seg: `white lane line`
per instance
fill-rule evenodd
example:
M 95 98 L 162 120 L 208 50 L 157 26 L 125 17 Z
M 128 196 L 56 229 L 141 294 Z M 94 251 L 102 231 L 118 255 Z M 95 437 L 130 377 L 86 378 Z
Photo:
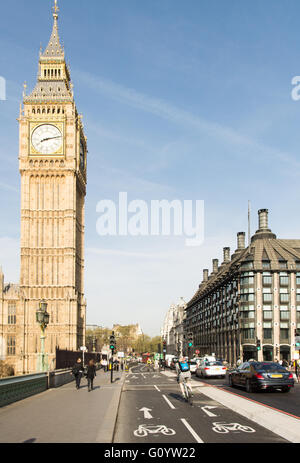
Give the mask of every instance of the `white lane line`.
M 158 392 L 161 392 L 159 388 L 155 385 L 154 386 Z
M 175 407 L 169 400 L 165 395 L 162 395 L 162 396 L 168 404 L 169 405 L 171 409 L 175 409 Z
M 142 375 L 145 380 L 146 378 L 144 374 L 143 373 Z
M 185 419 L 181 419 L 181 420 L 186 427 L 198 443 L 205 443 L 202 440 L 194 430 Z

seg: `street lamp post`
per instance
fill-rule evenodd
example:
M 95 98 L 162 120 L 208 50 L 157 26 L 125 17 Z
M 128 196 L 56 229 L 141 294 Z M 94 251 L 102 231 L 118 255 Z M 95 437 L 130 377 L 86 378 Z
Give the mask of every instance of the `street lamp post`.
M 39 303 L 39 307 L 37 311 L 36 312 L 36 320 L 39 324 L 41 329 L 41 351 L 40 358 L 38 364 L 38 371 L 45 371 L 48 369 L 45 360 L 45 337 L 46 339 L 45 332 L 46 328 L 49 323 L 50 316 L 48 312 L 47 311 L 47 307 L 48 305 L 44 300 Z

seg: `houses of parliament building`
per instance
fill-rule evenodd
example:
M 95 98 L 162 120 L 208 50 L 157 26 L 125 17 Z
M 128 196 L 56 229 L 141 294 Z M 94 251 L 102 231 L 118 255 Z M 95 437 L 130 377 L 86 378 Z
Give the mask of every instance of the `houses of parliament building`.
M 66 63 L 64 49 L 61 45 L 58 30 L 58 7 L 56 0 L 53 10 L 53 28 L 49 43 L 45 50 L 40 52 L 37 83 L 30 95 L 24 91 L 19 118 L 19 167 L 21 179 L 21 241 L 20 284 L 5 284 L 2 270 L 0 274 L 0 326 L 1 354 L 8 364 L 12 365 L 16 374 L 28 373 L 37 371 L 38 356 L 41 348 L 40 327 L 36 320 L 36 312 L 42 299 L 47 302 L 50 316 L 46 339 L 45 350 L 48 354 L 48 364 L 50 368 L 54 366 L 56 346 L 62 349 L 76 350 L 85 343 L 86 302 L 84 296 L 84 216 L 87 176 L 87 143 L 81 118 L 75 104 L 69 68 Z

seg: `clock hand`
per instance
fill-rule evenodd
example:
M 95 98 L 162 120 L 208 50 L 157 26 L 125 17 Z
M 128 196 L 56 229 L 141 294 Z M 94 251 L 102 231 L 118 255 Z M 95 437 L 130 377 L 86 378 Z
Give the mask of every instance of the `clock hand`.
M 59 136 L 46 138 L 40 141 L 42 142 L 47 141 L 52 139 L 61 138 L 61 135 Z

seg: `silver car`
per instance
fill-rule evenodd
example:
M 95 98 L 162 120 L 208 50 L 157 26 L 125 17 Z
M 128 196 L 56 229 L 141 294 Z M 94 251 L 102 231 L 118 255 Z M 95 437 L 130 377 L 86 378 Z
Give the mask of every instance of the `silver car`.
M 223 362 L 215 361 L 209 361 L 205 360 L 207 361 L 202 361 L 199 366 L 196 370 L 196 376 L 201 377 L 225 377 L 227 368 L 221 363 Z

